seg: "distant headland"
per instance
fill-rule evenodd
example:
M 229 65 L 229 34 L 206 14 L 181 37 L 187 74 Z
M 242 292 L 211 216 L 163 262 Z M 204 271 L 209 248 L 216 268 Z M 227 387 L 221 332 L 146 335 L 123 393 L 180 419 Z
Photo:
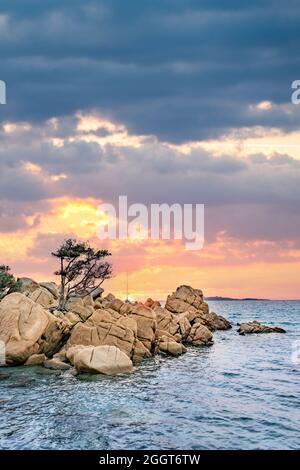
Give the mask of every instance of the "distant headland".
M 258 298 L 236 298 L 217 296 L 211 296 L 209 297 L 205 297 L 205 300 L 212 301 L 269 301 L 272 299 Z

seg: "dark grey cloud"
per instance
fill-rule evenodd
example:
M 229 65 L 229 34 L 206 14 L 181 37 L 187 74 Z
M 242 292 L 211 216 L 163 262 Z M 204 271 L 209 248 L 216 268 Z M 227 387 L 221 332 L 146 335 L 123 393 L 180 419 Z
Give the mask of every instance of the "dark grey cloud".
M 100 146 L 94 142 L 84 142 L 78 139 L 86 135 L 77 131 L 78 120 L 68 117 L 57 120 L 56 127 L 48 122 L 29 128 L 21 126 L 11 133 L 0 132 L 2 143 L 0 150 L 0 197 L 2 210 L 0 219 L 2 232 L 24 228 L 28 222 L 28 215 L 37 214 L 35 222 L 38 226 L 40 216 L 48 212 L 51 199 L 67 196 L 71 198 L 93 198 L 100 201 L 117 203 L 120 195 L 127 195 L 130 203 L 182 203 L 205 204 L 207 213 L 206 224 L 207 240 L 213 240 L 220 230 L 240 239 L 295 240 L 299 239 L 300 183 L 300 162 L 285 154 L 275 154 L 271 159 L 260 153 L 243 159 L 224 152 L 218 156 L 199 148 L 185 154 L 178 148 L 148 137 L 142 140 L 139 147 L 129 146 L 121 147 L 111 144 Z M 64 145 L 55 148 L 50 139 L 58 136 L 63 139 Z M 35 165 L 40 171 L 30 172 L 30 165 Z M 54 180 L 56 175 L 65 175 L 63 179 Z
M 86 142 L 82 140 L 86 133 L 77 131 L 78 119 L 66 117 L 58 120 L 56 127 L 47 121 L 29 129 L 23 126 L 11 133 L 0 132 L 1 145 L 0 152 L 1 176 L 1 198 L 20 200 L 38 200 L 55 197 L 71 193 L 75 197 L 101 197 L 110 199 L 121 194 L 127 194 L 137 200 L 153 202 L 161 201 L 172 202 L 177 195 L 180 202 L 207 202 L 213 205 L 252 203 L 270 203 L 298 205 L 300 188 L 299 184 L 300 170 L 299 162 L 285 154 L 275 154 L 271 159 L 262 154 L 257 154 L 248 158 L 239 158 L 223 151 L 220 156 L 215 156 L 211 153 L 202 149 L 194 149 L 189 154 L 182 153 L 179 149 L 149 137 L 142 140 L 139 147 L 127 146 L 119 147 L 113 143 L 100 146 L 95 142 Z M 39 166 L 40 172 L 32 173 L 26 169 L 27 162 Z M 59 147 L 53 145 L 52 138 L 63 138 L 63 145 Z M 51 177 L 64 174 L 66 178 L 56 183 Z M 97 137 L 97 132 L 91 134 Z
M 37 201 L 28 203 L 28 201 L 21 201 L 11 200 L 0 198 L 0 232 L 3 233 L 16 232 L 20 230 L 39 227 L 41 217 L 40 214 L 50 211 L 50 204 L 46 201 Z
M 299 3 L 295 0 L 257 0 L 250 2 L 227 1 L 165 0 L 142 1 L 138 0 L 60 1 L 12 1 L 1 1 L 0 31 L 1 78 L 8 82 L 8 103 L 5 109 L 1 108 L 0 118 L 28 119 L 37 121 L 51 116 L 71 114 L 79 109 L 99 108 L 108 116 L 125 123 L 134 133 L 153 134 L 168 141 L 182 141 L 219 135 L 234 127 L 259 125 L 280 127 L 285 130 L 300 127 L 300 113 L 291 116 L 279 110 L 255 113 L 249 110 L 249 105 L 266 99 L 279 104 L 290 102 L 290 83 L 299 77 L 300 61 L 298 50 L 300 15 Z
M 7 106 L 0 106 L 0 123 L 8 120 L 32 122 L 32 129 L 19 129 L 11 135 L 0 129 L 0 230 L 4 232 L 26 228 L 29 215 L 46 212 L 46 201 L 60 196 L 87 197 L 116 202 L 119 194 L 127 194 L 130 202 L 205 203 L 207 207 L 207 237 L 212 240 L 221 229 L 241 239 L 298 240 L 299 236 L 300 163 L 281 151 L 271 159 L 260 153 L 246 159 L 239 159 L 225 151 L 218 157 L 202 150 L 194 150 L 186 156 L 162 142 L 180 142 L 218 137 L 234 128 L 238 134 L 245 127 L 261 126 L 278 128 L 284 131 L 300 129 L 300 107 L 292 106 L 288 110 L 282 105 L 290 102 L 292 80 L 300 78 L 300 58 L 298 49 L 300 25 L 300 8 L 297 0 L 255 0 L 248 2 L 233 0 L 132 0 L 128 3 L 121 0 L 44 0 L 40 2 L 33 0 L 2 0 L 0 10 L 0 29 L 1 79 L 7 81 Z M 100 148 L 96 143 L 71 140 L 77 137 L 75 112 L 79 110 L 101 112 L 105 117 L 126 125 L 131 133 L 149 135 L 140 148 L 120 147 L 110 144 Z M 253 105 L 266 99 L 276 104 L 269 110 L 256 110 Z M 41 173 L 29 173 L 24 165 L 27 161 L 39 165 Z M 59 148 L 52 145 L 49 138 L 64 138 L 64 145 Z M 48 247 L 50 240 L 39 240 L 36 249 L 41 252 Z M 101 137 L 110 135 L 107 128 L 99 128 L 94 134 Z M 53 116 L 60 118 L 56 129 L 47 119 Z M 66 174 L 66 179 L 56 180 L 51 177 Z

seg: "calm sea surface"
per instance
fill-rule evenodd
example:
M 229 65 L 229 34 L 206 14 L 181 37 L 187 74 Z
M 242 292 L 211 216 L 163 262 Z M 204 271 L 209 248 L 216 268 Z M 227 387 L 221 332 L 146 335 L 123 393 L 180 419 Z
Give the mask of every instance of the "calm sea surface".
M 295 341 L 300 341 L 300 302 L 225 302 L 209 302 L 212 309 L 228 318 L 235 325 L 231 331 L 214 333 L 215 343 L 211 348 L 189 348 L 188 352 L 179 358 L 168 358 L 156 357 L 139 366 L 131 376 L 121 376 L 114 378 L 95 376 L 76 378 L 68 373 L 50 372 L 43 368 L 0 368 L 0 449 L 226 449 L 300 449 L 300 342 L 298 363 L 296 353 L 292 356 Z M 236 332 L 236 321 L 256 320 L 284 327 L 289 333 L 249 336 L 239 336 Z

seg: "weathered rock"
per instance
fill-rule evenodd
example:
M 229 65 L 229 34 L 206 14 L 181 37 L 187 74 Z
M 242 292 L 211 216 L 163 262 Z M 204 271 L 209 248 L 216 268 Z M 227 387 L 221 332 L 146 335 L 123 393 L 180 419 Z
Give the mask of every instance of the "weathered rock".
M 115 299 L 111 301 L 109 307 L 110 308 L 118 312 L 120 312 L 121 307 L 122 309 L 123 304 L 124 304 L 122 300 L 118 299 Z
M 43 287 L 39 287 L 32 292 L 27 296 L 32 300 L 32 301 L 40 305 L 45 308 L 48 308 L 58 303 L 57 302 L 55 298 L 48 289 L 47 289 Z
M 69 351 L 69 359 L 74 365 L 77 371 L 81 373 L 98 373 L 108 375 L 116 375 L 122 373 L 131 373 L 133 369 L 132 363 L 128 356 L 115 346 L 104 345 L 95 347 L 90 346 L 84 347 L 79 347 L 73 351 Z
M 64 319 L 68 321 L 72 326 L 76 325 L 78 323 L 83 321 L 79 314 L 75 313 L 70 311 L 64 314 L 63 313 L 59 312 L 63 315 L 64 315 Z M 57 311 L 56 311 L 52 314 L 58 315 Z
M 117 321 L 117 325 L 120 325 L 133 331 L 135 337 L 137 337 L 138 329 L 137 323 L 135 319 L 131 317 L 125 316 L 124 317 L 120 317 Z
M 95 303 L 93 298 L 91 294 L 88 295 L 82 298 L 83 302 L 84 307 L 85 306 L 88 306 L 94 308 Z
M 165 308 L 171 312 L 176 314 L 183 313 L 189 309 L 192 306 L 183 300 L 175 298 L 172 298 L 172 296 L 168 296 L 167 299 L 166 303 Z
M 102 324 L 103 322 L 108 323 L 112 323 L 118 320 L 114 318 L 114 311 L 112 311 L 101 309 L 103 310 L 95 310 L 92 316 L 87 320 L 86 325 L 91 326 L 97 326 Z
M 83 298 L 87 297 L 91 297 L 94 302 L 97 299 L 101 298 L 102 294 L 105 291 L 100 287 L 96 287 L 98 288 L 89 288 L 84 291 L 81 291 L 80 293 L 80 297 Z M 79 297 L 79 296 L 78 292 L 77 295 L 75 292 L 74 297 Z
M 156 315 L 157 325 L 157 329 L 161 330 L 166 331 L 172 335 L 178 334 L 180 332 L 180 328 L 178 320 L 178 317 L 167 310 L 161 307 L 156 307 L 155 306 L 154 311 Z
M 256 321 L 251 321 L 253 322 L 249 322 L 240 324 L 238 330 L 237 330 L 240 335 L 252 334 L 261 333 L 287 333 L 285 332 L 287 331 L 280 327 L 274 326 L 276 327 L 265 325 L 264 325 Z
M 72 297 L 67 303 L 66 307 L 69 313 L 70 312 L 71 312 L 79 317 L 81 321 L 85 322 L 94 312 L 94 308 L 90 305 L 85 305 L 83 299 L 78 297 Z M 76 320 L 75 319 L 75 317 L 70 316 L 70 321 Z
M 182 336 L 179 334 L 177 334 L 173 335 L 168 332 L 169 331 L 157 329 L 156 332 L 156 336 L 157 342 L 167 340 L 164 338 L 168 338 L 168 340 L 169 340 L 180 343 L 182 340 Z
M 44 363 L 44 367 L 48 369 L 55 370 L 68 370 L 72 367 L 70 365 L 56 358 L 51 358 L 53 359 L 46 360 Z
M 203 302 L 203 292 L 199 289 L 194 289 L 189 286 L 183 285 L 178 287 L 172 295 L 168 296 L 166 304 L 166 309 L 172 312 L 177 313 L 181 313 L 187 310 L 188 306 L 192 306 L 196 308 L 196 309 L 200 309 L 201 305 Z
M 159 301 L 154 301 L 153 299 L 149 298 L 148 298 L 144 304 L 145 306 L 150 308 L 153 309 L 156 307 L 161 307 L 161 305 Z
M 78 296 L 73 295 L 71 296 L 70 296 L 66 304 L 66 308 L 68 311 L 71 310 L 73 311 L 77 306 L 80 307 L 84 307 L 84 303 L 82 297 L 78 297 Z
M 92 297 L 94 301 L 99 298 L 101 298 L 102 295 L 104 291 L 104 289 L 100 287 L 97 288 L 92 290 L 91 294 L 90 294 Z
M 208 346 L 213 344 L 213 336 L 210 330 L 205 326 L 200 323 L 195 323 L 192 327 L 189 335 L 187 338 L 187 343 L 190 343 L 196 346 Z
M 167 340 L 159 342 L 159 351 L 169 354 L 173 356 L 178 356 L 186 352 L 186 349 L 183 344 L 172 341 Z
M 56 300 L 59 298 L 59 289 L 56 283 L 52 282 L 43 282 L 39 284 L 41 285 L 40 286 L 48 290 Z
M 156 314 L 149 308 L 142 305 L 135 305 L 132 310 L 132 313 L 130 313 L 129 317 L 134 319 L 137 324 L 137 337 L 144 345 L 151 353 L 155 347 L 155 333 L 157 326 L 156 318 Z
M 59 295 L 59 289 L 54 282 L 37 284 L 33 280 L 25 278 L 21 284 L 24 294 L 9 294 L 0 304 L 0 340 L 5 340 L 7 363 L 20 364 L 25 362 L 29 365 L 44 363 L 46 367 L 59 370 L 68 368 L 67 359 L 73 364 L 78 355 L 77 370 L 100 372 L 108 363 L 112 374 L 119 370 L 115 363 L 120 361 L 113 357 L 112 351 L 119 359 L 120 353 L 126 355 L 126 368 L 132 370 L 132 363 L 138 363 L 158 352 L 176 356 L 185 352 L 185 343 L 200 346 L 213 344 L 212 330 L 231 328 L 230 323 L 224 318 L 209 310 L 208 304 L 203 301 L 203 291 L 187 286 L 180 286 L 167 300 L 165 309 L 159 302 L 149 299 L 145 303 L 137 302 L 131 303 L 122 301 L 111 294 L 103 298 L 101 297 L 102 291 L 98 293 L 95 300 L 91 292 L 82 297 L 74 295 L 68 301 L 65 312 L 58 311 L 56 307 Z M 97 356 L 97 368 L 93 362 L 95 352 Z
M 116 298 L 112 293 L 110 293 L 108 294 L 103 298 L 102 299 L 102 300 L 107 302 L 111 302 L 117 299 Z
M 186 316 L 183 316 L 177 319 L 178 322 L 180 333 L 183 339 L 185 340 L 189 335 L 192 327 L 191 324 Z
M 0 303 L 0 340 L 4 341 L 6 348 L 6 362 L 9 364 L 23 364 L 31 355 L 44 353 L 50 356 L 59 350 L 69 334 L 69 326 L 62 320 L 56 317 L 46 310 L 40 305 L 33 302 L 32 300 L 20 293 L 13 293 L 5 297 Z
M 197 322 L 201 323 L 208 327 L 211 331 L 220 330 L 227 330 L 231 328 L 233 328 L 232 327 L 229 321 L 223 317 L 213 312 L 203 313 L 203 311 L 198 311 L 198 315 L 196 317 Z
M 20 288 L 19 286 L 18 292 L 25 294 L 23 295 L 28 295 L 33 292 L 37 289 L 39 288 L 39 284 L 35 281 L 31 279 L 26 277 L 23 277 L 19 279 Z
M 66 355 L 67 351 L 65 344 L 58 352 L 53 355 L 53 359 L 56 359 L 62 362 L 66 362 L 67 360 L 67 359 Z
M 133 304 L 129 303 L 126 303 L 124 302 L 119 311 L 120 314 L 123 315 L 127 315 L 131 313 L 132 313 L 134 307 Z
M 33 354 L 33 355 L 29 357 L 26 361 L 24 365 L 29 366 L 43 365 L 46 359 L 47 359 L 45 355 L 46 354 Z
M 214 329 L 215 330 L 227 330 L 232 328 L 232 326 L 230 322 L 224 317 L 220 315 L 218 315 L 214 312 L 211 312 L 207 315 L 210 327 Z
M 83 350 L 83 349 L 88 347 L 89 346 L 77 345 L 76 346 L 72 346 L 68 349 L 66 351 L 66 355 L 67 361 L 69 361 L 73 366 L 74 364 L 74 360 L 75 354 L 79 351 Z
M 107 345 L 115 346 L 128 355 L 128 357 L 132 357 L 135 340 L 135 336 L 134 331 L 127 327 L 112 321 L 109 317 L 109 313 L 105 312 L 106 318 L 100 312 L 102 311 L 96 311 L 90 319 L 85 324 L 79 323 L 74 326 L 68 343 L 68 347 L 76 345 L 94 346 Z
M 144 360 L 144 359 L 152 357 L 152 354 L 144 345 L 140 340 L 136 339 L 134 345 L 132 358 L 131 358 L 134 364 L 138 364 Z
M 186 318 L 192 326 L 195 323 L 201 323 L 206 326 L 212 331 L 219 330 L 225 330 L 231 328 L 230 322 L 223 317 L 218 315 L 213 312 L 209 312 L 209 307 L 207 303 L 203 301 L 203 294 L 201 290 L 193 288 L 189 286 L 180 286 L 172 295 L 168 296 L 165 308 L 174 315 L 180 315 L 181 319 Z M 188 324 L 181 324 L 183 330 L 188 329 Z

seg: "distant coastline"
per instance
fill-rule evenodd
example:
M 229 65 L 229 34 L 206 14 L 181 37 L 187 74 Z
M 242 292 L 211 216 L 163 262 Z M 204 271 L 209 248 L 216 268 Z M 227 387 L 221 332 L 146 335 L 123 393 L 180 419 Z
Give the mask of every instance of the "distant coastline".
M 211 296 L 209 297 L 205 297 L 205 300 L 210 301 L 271 301 L 271 299 L 257 298 L 236 298 L 217 296 Z

